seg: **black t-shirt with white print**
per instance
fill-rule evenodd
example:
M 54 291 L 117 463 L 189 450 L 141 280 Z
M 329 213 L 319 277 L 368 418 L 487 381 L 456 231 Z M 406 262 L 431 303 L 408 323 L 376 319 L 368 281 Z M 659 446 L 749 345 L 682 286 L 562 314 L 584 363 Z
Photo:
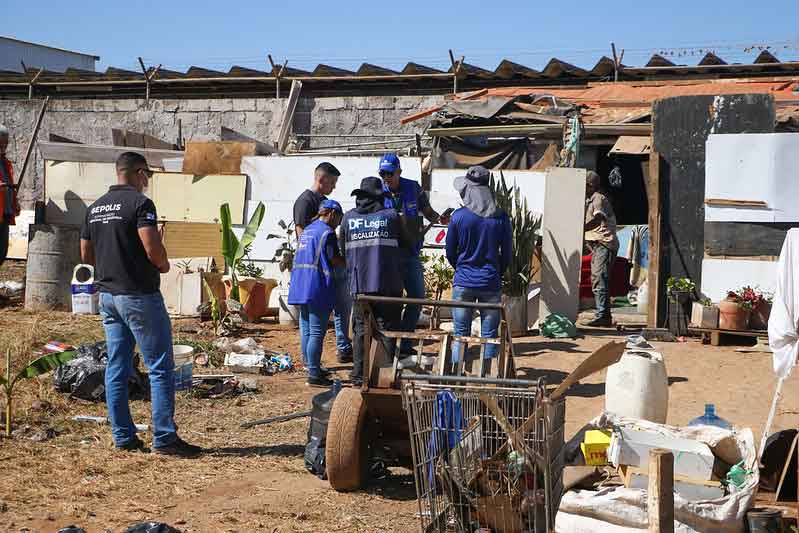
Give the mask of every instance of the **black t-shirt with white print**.
M 128 185 L 115 185 L 110 187 L 108 192 L 91 205 L 88 209 L 81 233 L 81 239 L 92 241 L 95 257 L 95 279 L 100 291 L 118 295 L 144 295 L 158 292 L 160 285 L 160 274 L 157 268 L 149 261 L 138 233 L 138 228 L 157 225 L 156 207 L 152 201 L 133 187 Z

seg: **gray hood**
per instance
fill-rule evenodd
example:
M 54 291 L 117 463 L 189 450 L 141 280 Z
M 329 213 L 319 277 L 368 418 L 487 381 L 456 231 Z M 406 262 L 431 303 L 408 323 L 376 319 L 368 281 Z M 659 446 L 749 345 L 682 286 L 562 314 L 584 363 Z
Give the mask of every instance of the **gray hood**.
M 490 172 L 485 168 L 481 166 L 474 166 L 469 168 L 465 176 L 458 177 L 454 181 L 454 187 L 463 200 L 464 206 L 479 216 L 486 218 L 493 217 L 496 213 L 498 209 L 492 192 L 489 186 Z

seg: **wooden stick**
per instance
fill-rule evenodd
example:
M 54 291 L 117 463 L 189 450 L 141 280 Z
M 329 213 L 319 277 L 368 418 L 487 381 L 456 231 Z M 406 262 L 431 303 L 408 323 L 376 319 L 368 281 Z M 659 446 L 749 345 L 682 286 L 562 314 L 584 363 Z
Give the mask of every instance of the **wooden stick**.
M 756 200 L 746 200 L 724 199 L 714 199 L 706 199 L 704 203 L 709 206 L 745 207 L 766 208 L 768 207 L 768 202 Z
M 35 145 L 39 130 L 41 126 L 49 101 L 49 96 L 46 96 L 43 102 L 27 148 L 26 154 L 19 175 L 17 183 L 14 187 L 18 190 L 21 188 L 22 182 L 29 163 L 33 148 Z
M 670 451 L 662 449 L 654 449 L 650 451 L 649 464 L 648 507 L 649 533 L 674 533 L 674 456 Z
M 781 396 L 782 387 L 785 379 L 781 377 L 778 381 L 774 395 L 771 408 L 762 434 L 758 456 L 758 464 L 760 464 L 762 460 L 762 456 L 764 452 L 765 445 L 772 425 L 778 403 Z

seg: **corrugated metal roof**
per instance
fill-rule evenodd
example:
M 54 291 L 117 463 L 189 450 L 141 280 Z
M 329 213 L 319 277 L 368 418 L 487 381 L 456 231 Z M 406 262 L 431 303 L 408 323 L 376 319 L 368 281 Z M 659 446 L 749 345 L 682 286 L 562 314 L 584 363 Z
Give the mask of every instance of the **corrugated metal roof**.
M 155 93 L 191 91 L 192 95 L 233 93 L 266 95 L 274 88 L 262 84 L 273 79 L 282 69 L 281 80 L 290 83 L 292 79 L 301 79 L 308 84 L 302 89 L 308 94 L 369 94 L 370 88 L 390 94 L 402 94 L 401 90 L 441 93 L 452 87 L 453 67 L 446 71 L 412 62 L 407 63 L 400 71 L 366 62 L 355 71 L 324 64 L 317 65 L 311 72 L 291 67 L 290 60 L 285 69 L 279 65 L 268 71 L 233 65 L 227 73 L 194 65 L 185 72 L 160 69 L 152 80 L 151 87 Z M 556 58 L 551 58 L 541 70 L 504 59 L 492 70 L 464 62 L 458 72 L 460 90 L 491 88 L 502 90 L 509 85 L 574 86 L 576 91 L 586 92 L 593 82 L 606 82 L 613 78 L 616 70 L 613 60 L 603 55 L 590 70 Z M 756 78 L 788 76 L 799 77 L 799 61 L 781 63 L 769 51 L 763 50 L 752 64 L 731 64 L 709 51 L 696 66 L 678 65 L 658 54 L 653 55 L 643 67 L 621 66 L 618 79 L 625 82 L 719 79 L 733 80 L 743 77 Z M 135 94 L 143 90 L 145 79 L 141 72 L 110 67 L 103 73 L 71 70 L 63 73 L 46 71 L 37 79 L 37 94 L 57 94 L 58 84 L 76 85 L 83 81 L 98 85 L 98 94 L 108 97 L 109 87 L 99 87 L 105 81 L 116 93 Z M 0 96 L 27 95 L 27 83 L 38 72 L 30 69 L 26 74 L 0 72 Z M 81 91 L 85 97 L 92 97 L 91 90 Z M 251 85 L 241 78 L 254 78 Z M 710 93 L 716 92 L 719 88 L 713 84 Z M 171 83 L 177 79 L 184 79 L 184 83 Z

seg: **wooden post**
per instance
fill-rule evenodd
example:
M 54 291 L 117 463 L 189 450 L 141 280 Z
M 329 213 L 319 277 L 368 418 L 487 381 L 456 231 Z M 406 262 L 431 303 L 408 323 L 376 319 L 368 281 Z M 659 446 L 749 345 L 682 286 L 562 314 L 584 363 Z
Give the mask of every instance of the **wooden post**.
M 653 149 L 650 151 L 648 179 L 646 181 L 646 188 L 648 203 L 649 248 L 648 252 L 649 264 L 647 283 L 648 287 L 647 325 L 651 328 L 657 328 L 659 324 L 658 318 L 660 294 L 660 261 L 662 253 L 661 248 L 661 198 L 660 175 L 660 154 Z
M 30 160 L 36 141 L 49 101 L 49 95 L 43 101 L 40 111 L 28 144 L 24 161 L 18 176 L 17 182 L 14 187 L 18 190 L 20 190 L 24 176 Z
M 618 82 L 618 71 L 619 61 L 616 50 L 615 43 L 611 43 L 612 54 L 613 58 L 614 66 L 614 82 Z
M 149 101 L 150 97 L 150 92 L 151 82 L 154 78 L 160 69 L 163 64 L 160 64 L 149 72 L 148 71 L 144 64 L 142 57 L 138 57 L 138 60 L 144 75 L 146 88 L 146 100 Z
M 662 449 L 654 449 L 650 451 L 649 464 L 648 507 L 649 533 L 674 533 L 674 501 L 673 482 L 674 458 L 672 452 Z

